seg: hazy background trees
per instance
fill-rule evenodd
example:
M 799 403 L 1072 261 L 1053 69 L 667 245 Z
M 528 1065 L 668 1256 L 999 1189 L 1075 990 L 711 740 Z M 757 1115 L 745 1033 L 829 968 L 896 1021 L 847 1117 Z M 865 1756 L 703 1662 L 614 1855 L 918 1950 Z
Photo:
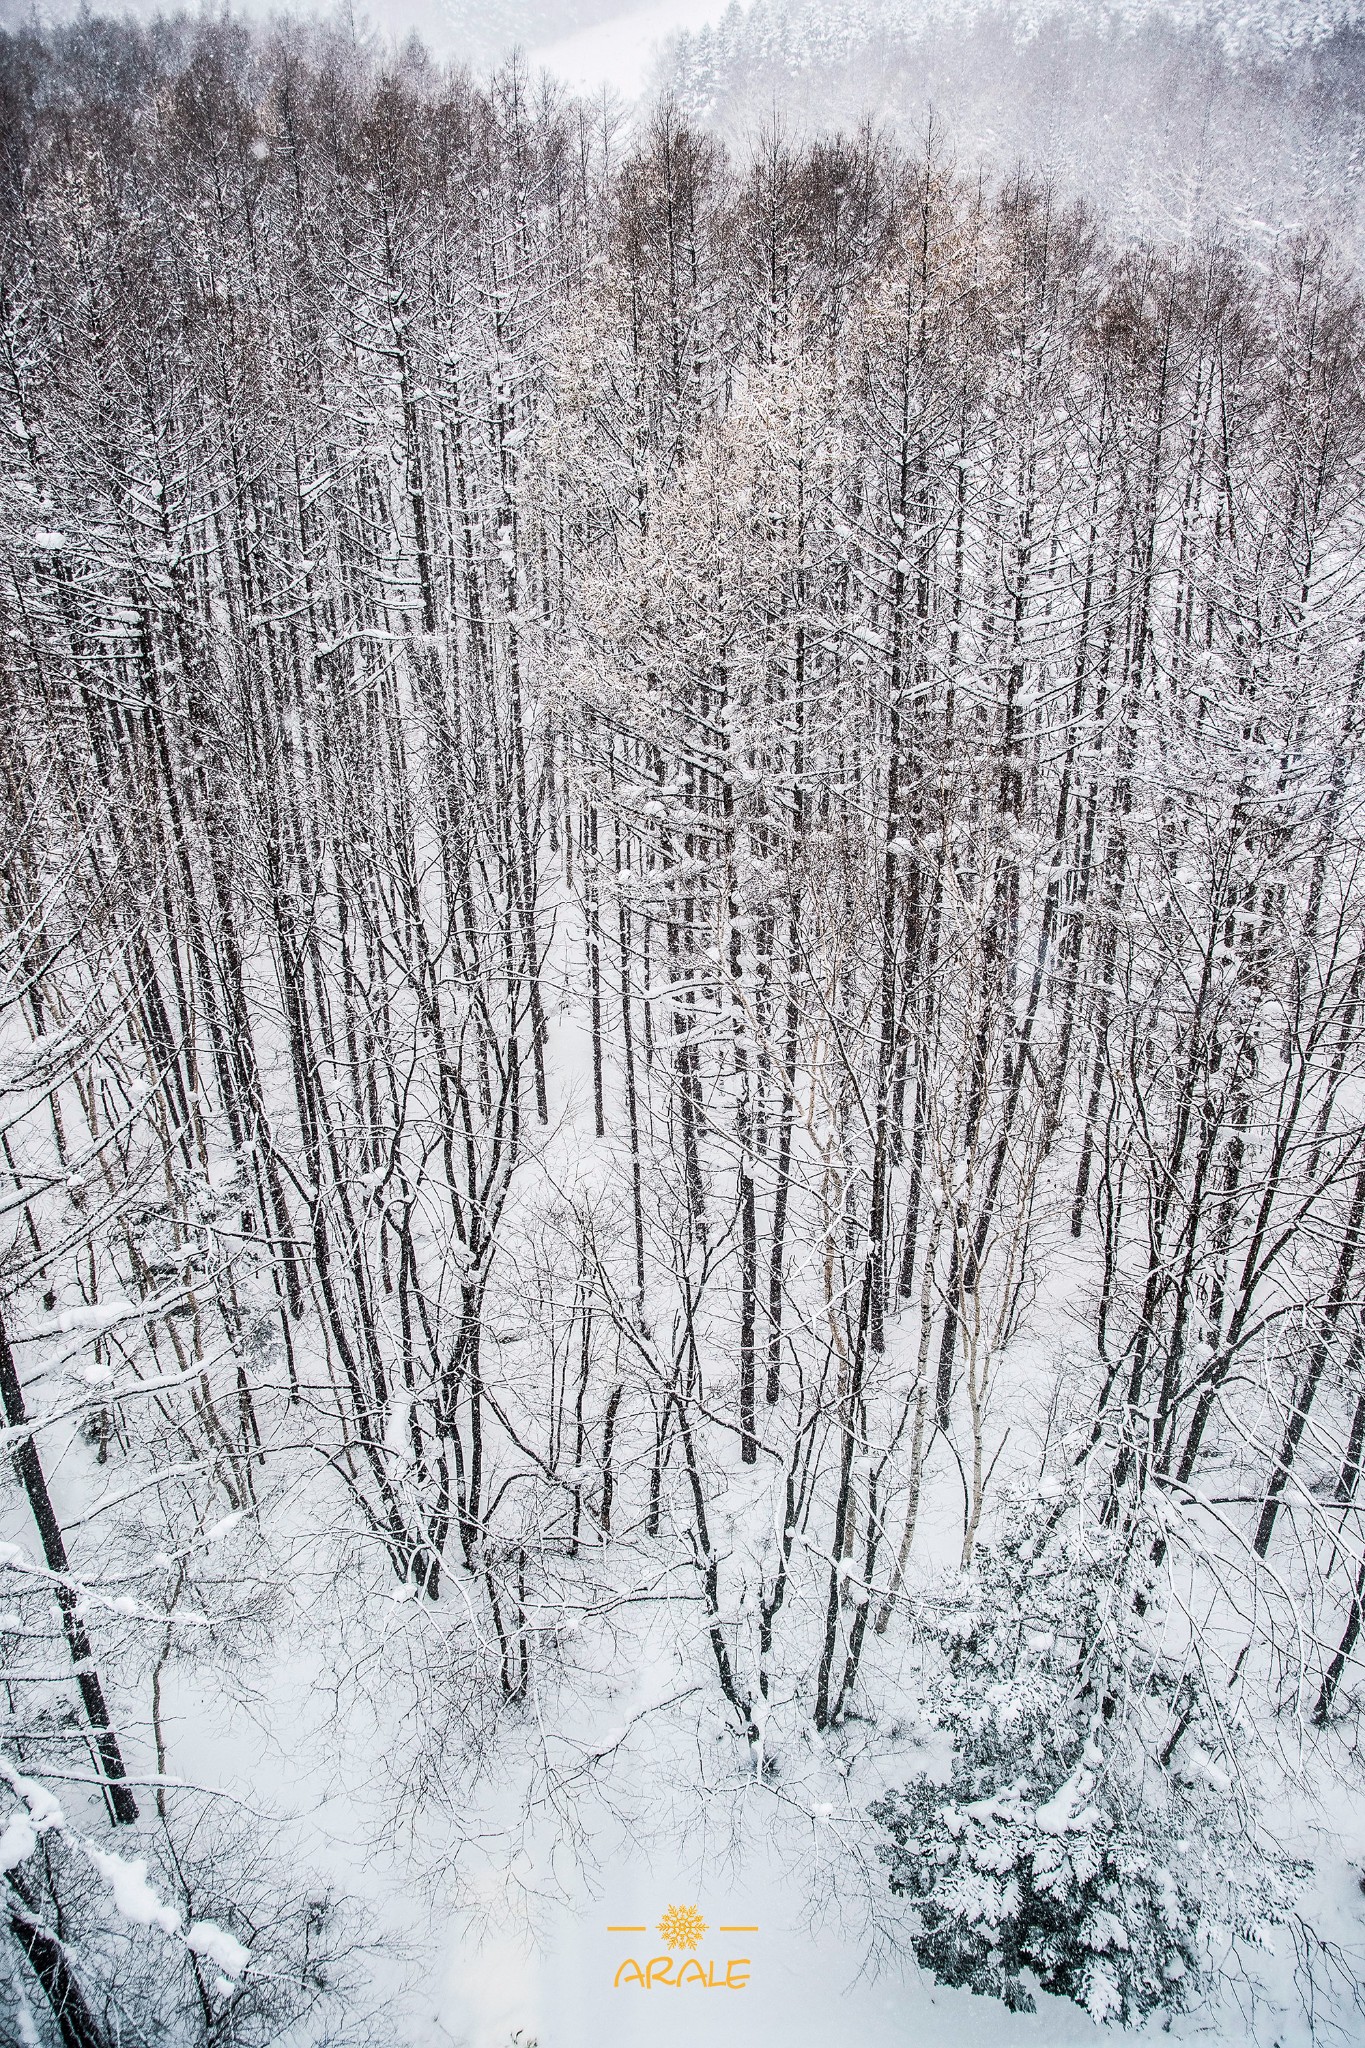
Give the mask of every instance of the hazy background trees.
M 816 0 L 758 0 L 683 31 L 659 65 L 658 78 L 690 115 L 741 147 L 778 107 L 796 132 L 809 136 L 879 118 L 916 147 L 933 119 L 946 129 L 964 165 L 982 160 L 1001 176 L 1022 161 L 1064 193 L 1103 206 L 1111 234 L 1177 240 L 1213 231 L 1268 244 L 1286 230 L 1329 227 L 1341 247 L 1358 257 L 1362 227 L 1360 208 L 1362 34 L 1359 11 L 1349 0 L 1330 7 L 1034 4 L 1034 0 L 957 1 L 910 8 L 872 0 L 835 8 Z

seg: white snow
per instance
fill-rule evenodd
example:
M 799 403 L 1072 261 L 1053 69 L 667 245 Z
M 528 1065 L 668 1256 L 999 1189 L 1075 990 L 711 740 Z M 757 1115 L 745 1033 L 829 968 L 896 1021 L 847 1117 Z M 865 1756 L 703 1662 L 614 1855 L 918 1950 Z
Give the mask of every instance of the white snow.
M 36 1845 L 37 1835 L 31 1820 L 27 1814 L 16 1814 L 9 1819 L 0 1835 L 0 1870 L 8 1870 L 20 1863 L 30 1854 Z
M 126 1859 L 113 1852 L 104 1852 L 86 1840 L 82 1845 L 88 1859 L 109 1885 L 118 1911 L 126 1918 L 139 1925 L 158 1927 L 168 1935 L 179 1931 L 181 1917 L 178 1911 L 161 1900 L 148 1881 L 146 1859 Z
M 205 1920 L 192 1923 L 185 1937 L 188 1947 L 195 1953 L 215 1963 L 227 1978 L 235 1979 L 241 1976 L 250 1959 L 250 1952 L 240 1941 L 212 1921 Z
M 650 0 L 650 4 L 636 7 L 531 51 L 529 60 L 533 70 L 544 67 L 576 91 L 597 92 L 610 88 L 633 100 L 647 90 L 654 67 L 670 37 L 682 31 L 696 31 L 719 22 L 730 0 Z
M 103 1331 L 141 1312 L 138 1304 L 126 1299 L 113 1298 L 98 1303 L 62 1310 L 56 1319 L 56 1327 L 61 1333 Z

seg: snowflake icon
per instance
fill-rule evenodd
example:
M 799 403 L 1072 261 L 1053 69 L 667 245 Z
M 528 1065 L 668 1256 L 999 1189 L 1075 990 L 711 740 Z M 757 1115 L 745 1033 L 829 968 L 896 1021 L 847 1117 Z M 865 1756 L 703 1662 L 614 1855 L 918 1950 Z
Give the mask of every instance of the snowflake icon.
M 658 1925 L 658 1932 L 669 1948 L 695 1950 L 708 1928 L 696 1906 L 677 1906 L 670 1904 L 665 1910 Z

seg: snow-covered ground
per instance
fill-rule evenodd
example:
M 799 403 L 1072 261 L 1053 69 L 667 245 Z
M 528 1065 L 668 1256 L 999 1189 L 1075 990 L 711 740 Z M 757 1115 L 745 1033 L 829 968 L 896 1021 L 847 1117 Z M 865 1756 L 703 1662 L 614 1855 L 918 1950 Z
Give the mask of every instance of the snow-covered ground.
M 544 67 L 575 90 L 594 93 L 607 88 L 633 100 L 649 87 L 656 64 L 670 38 L 681 32 L 694 33 L 721 20 L 731 0 L 650 0 L 650 4 L 629 8 L 608 19 L 530 51 L 532 68 Z
M 982 2000 L 897 1974 L 866 1975 L 861 1946 L 834 1906 L 822 1924 L 810 1925 L 806 1877 L 768 1841 L 751 1853 L 741 1868 L 704 1872 L 665 1868 L 623 1848 L 602 1873 L 600 1899 L 554 1915 L 543 1949 L 528 1952 L 504 1941 L 451 1954 L 444 2023 L 467 2048 L 502 2048 L 527 2013 L 538 2048 L 828 2048 L 855 2043 L 864 2048 L 1040 2048 L 1094 2042 L 1097 2030 L 1083 2014 L 1047 2000 L 1048 2012 L 1016 2016 Z M 614 1976 L 628 1958 L 648 1959 L 668 1953 L 653 1928 L 666 1904 L 696 1902 L 711 1930 L 725 1923 L 757 1923 L 757 1933 L 704 1935 L 698 1953 L 703 1962 L 715 1961 L 716 1990 L 655 1983 L 647 1992 L 630 1980 L 615 1988 Z M 750 1959 L 746 1983 L 738 1990 L 719 1989 L 729 1957 Z M 646 1934 L 608 1932 L 616 1922 L 646 1923 Z
M 180 1667 L 168 1714 L 173 1774 L 217 1786 L 229 1801 L 273 1815 L 296 1847 L 298 1869 L 349 1896 L 352 1934 L 374 1947 L 357 1960 L 359 1997 L 393 2029 L 383 2039 L 406 2048 L 970 2048 L 1095 2048 L 1106 2036 L 1078 2006 L 1040 1994 L 1033 2014 L 937 1984 L 905 1955 L 889 1958 L 876 1936 L 900 1918 L 877 1867 L 867 1865 L 858 1820 L 869 1799 L 926 1760 L 924 1725 L 870 1730 L 850 1746 L 796 1745 L 775 1785 L 742 1782 L 728 1767 L 735 1744 L 701 1699 L 664 1713 L 665 1673 L 648 1630 L 619 1667 L 605 1668 L 551 1741 L 556 1705 L 547 1695 L 519 1727 L 510 1723 L 487 1781 L 454 1798 L 445 1816 L 417 1813 L 401 1789 L 412 1731 L 411 1650 L 428 1625 L 420 1609 L 375 1587 L 370 1622 L 339 1655 L 322 1553 L 312 1573 L 296 1558 L 272 1649 L 240 1685 L 211 1699 L 193 1662 Z M 1272 2002 L 1255 2017 L 1237 2010 L 1235 1983 L 1227 2002 L 1138 2029 L 1128 2040 L 1310 2048 L 1316 2037 L 1293 1999 L 1293 1947 L 1282 1929 L 1256 1969 Z M 1306 1812 L 1282 1811 L 1277 1830 L 1284 1846 L 1320 1855 L 1310 1918 L 1328 1940 L 1352 1943 L 1359 1899 L 1345 1849 L 1365 1839 L 1358 1800 L 1342 1787 L 1333 1841 L 1323 1840 Z M 713 1982 L 640 1986 L 627 1966 L 669 1955 L 657 1925 L 668 1906 L 696 1906 L 706 1925 L 696 1953 Z M 613 1761 L 574 1790 L 566 1773 L 552 1792 L 541 1768 L 551 1756 L 604 1748 L 625 1732 Z M 352 1658 L 367 1643 L 382 1684 L 365 1682 Z

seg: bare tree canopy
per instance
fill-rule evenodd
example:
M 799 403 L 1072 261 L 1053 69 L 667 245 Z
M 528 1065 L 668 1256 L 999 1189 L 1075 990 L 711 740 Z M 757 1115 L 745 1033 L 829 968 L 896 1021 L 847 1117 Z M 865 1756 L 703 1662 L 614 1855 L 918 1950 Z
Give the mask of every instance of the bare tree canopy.
M 382 64 L 338 29 L 91 20 L 0 37 L 0 1401 L 14 1482 L 0 1502 L 0 1829 L 9 1935 L 0 2032 L 43 2045 L 409 2041 L 380 1942 L 337 1869 L 308 1865 L 256 1776 L 236 1803 L 214 1796 L 214 1727 L 251 1725 L 280 1783 L 324 1768 L 367 1839 L 454 1888 L 487 1850 L 510 1887 L 528 1843 L 591 1866 L 595 1813 L 644 1832 L 632 1758 L 663 1774 L 674 1844 L 707 1826 L 786 1830 L 885 1948 L 1012 2011 L 1064 1996 L 1104 2023 L 1216 2012 L 1263 1939 L 1348 2031 L 1360 1970 L 1314 1903 L 1355 1851 L 1337 1788 L 1359 1791 L 1365 1460 L 1365 313 L 1356 277 L 1328 237 L 1142 239 L 1040 175 L 967 173 L 933 125 L 916 151 L 867 125 L 798 144 L 773 123 L 737 152 L 667 99 L 628 128 L 511 64 L 481 83 L 410 48 Z

